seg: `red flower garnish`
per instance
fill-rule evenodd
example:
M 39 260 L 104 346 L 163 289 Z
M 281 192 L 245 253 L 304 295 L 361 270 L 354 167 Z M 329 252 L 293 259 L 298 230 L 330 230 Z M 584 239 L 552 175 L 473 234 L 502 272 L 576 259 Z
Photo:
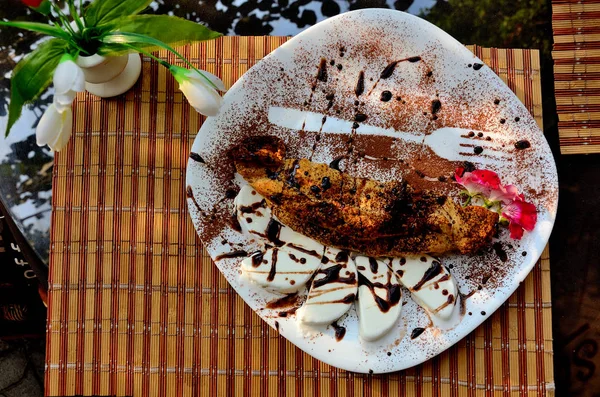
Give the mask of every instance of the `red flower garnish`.
M 502 207 L 502 216 L 509 220 L 509 225 L 510 237 L 514 239 L 520 239 L 523 235 L 523 230 L 532 231 L 534 228 L 537 221 L 537 213 L 536 208 L 533 204 L 523 201 L 521 197 L 509 204 Z
M 458 183 L 465 187 L 470 194 L 481 194 L 487 196 L 494 190 L 500 189 L 500 179 L 495 172 L 487 170 L 475 170 L 471 172 L 464 172 L 464 168 L 457 168 L 455 174 L 455 178 Z
M 519 194 L 518 188 L 513 185 L 502 185 L 501 180 L 495 172 L 487 170 L 475 170 L 471 172 L 465 172 L 464 168 L 460 167 L 455 171 L 455 180 L 466 189 L 470 197 L 479 197 L 483 198 L 487 208 L 492 209 L 496 209 L 509 223 L 510 237 L 514 239 L 521 239 L 523 235 L 524 230 L 531 231 L 533 230 L 537 221 L 537 214 L 536 207 L 532 204 L 525 201 L 523 194 Z
M 39 7 L 45 0 L 21 0 L 24 4 L 30 7 L 35 8 Z

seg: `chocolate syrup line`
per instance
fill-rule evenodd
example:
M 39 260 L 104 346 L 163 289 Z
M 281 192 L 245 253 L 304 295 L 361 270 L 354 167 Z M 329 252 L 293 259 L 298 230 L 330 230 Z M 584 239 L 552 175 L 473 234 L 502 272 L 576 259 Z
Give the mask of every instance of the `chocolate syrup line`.
M 340 273 L 344 268 L 339 264 L 337 264 L 332 266 L 325 269 L 320 269 L 316 275 L 323 274 L 326 276 L 314 280 L 312 284 L 312 288 L 318 288 L 328 284 L 335 283 L 356 284 L 357 281 L 354 273 L 352 273 L 346 277 L 341 276 Z
M 445 302 L 440 306 L 433 311 L 434 313 L 438 313 L 439 312 L 448 306 L 455 303 L 456 301 L 454 295 L 450 294 Z
M 186 196 L 191 199 L 193 203 L 197 209 L 203 217 L 206 217 L 207 215 L 201 208 L 197 201 L 196 200 L 192 190 L 191 186 L 187 186 L 186 191 Z
M 336 291 L 350 289 L 354 290 L 354 289 L 357 285 L 357 281 L 356 281 L 352 284 L 350 284 L 333 288 L 328 289 L 324 289 L 317 291 L 312 291 L 309 293 L 309 297 L 312 298 L 319 297 L 325 294 Z M 330 284 L 334 284 L 336 283 L 332 283 Z
M 279 272 L 278 274 L 311 274 L 314 272 L 310 271 L 287 271 L 283 272 Z M 264 270 L 245 270 L 245 272 L 250 273 L 261 274 L 270 273 L 270 271 Z
M 327 116 L 323 116 L 320 128 L 315 138 L 315 142 L 312 147 L 311 153 L 309 157 L 309 161 L 312 161 L 313 156 L 316 149 L 317 143 L 318 142 L 319 142 L 324 125 L 327 119 Z M 305 121 L 304 121 L 303 125 L 303 129 L 304 129 Z
M 215 257 L 215 261 L 217 261 L 228 258 L 233 258 L 249 256 L 247 252 L 243 250 L 238 250 L 231 252 L 222 254 Z
M 402 59 L 390 62 L 384 69 L 381 73 L 379 78 L 374 84 L 372 88 L 367 92 L 367 98 L 377 86 L 381 79 L 387 79 L 392 76 L 398 63 L 408 61 L 412 63 L 422 61 L 422 58 L 419 56 L 412 56 L 414 57 L 409 57 Z

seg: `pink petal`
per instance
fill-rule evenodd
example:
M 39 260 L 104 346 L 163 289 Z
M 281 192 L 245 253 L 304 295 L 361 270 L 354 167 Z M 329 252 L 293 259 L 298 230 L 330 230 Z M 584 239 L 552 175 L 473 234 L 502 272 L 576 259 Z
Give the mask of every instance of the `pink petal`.
M 519 200 L 515 200 L 510 204 L 502 208 L 502 216 L 508 219 L 512 223 L 518 224 L 526 230 L 531 231 L 533 230 L 537 221 L 537 214 L 536 207 L 532 204 Z
M 501 181 L 497 174 L 495 172 L 487 170 L 476 170 L 471 173 L 473 181 L 487 188 L 492 189 L 499 189 Z
M 519 225 L 513 222 L 509 223 L 510 238 L 519 240 L 522 238 L 524 231 L 523 233 L 523 228 Z

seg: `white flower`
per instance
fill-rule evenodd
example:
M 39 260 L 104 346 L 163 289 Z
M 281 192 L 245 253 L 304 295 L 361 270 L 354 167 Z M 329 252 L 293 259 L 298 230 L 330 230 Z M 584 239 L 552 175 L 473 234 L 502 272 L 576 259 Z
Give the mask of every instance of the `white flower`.
M 176 66 L 171 65 L 170 70 L 179 84 L 179 88 L 196 111 L 207 116 L 214 116 L 218 113 L 222 103 L 222 99 L 217 90 L 221 91 L 225 91 L 225 87 L 223 83 L 217 76 L 205 71 L 199 72 L 195 70 L 190 70 Z
M 77 93 L 85 90 L 85 78 L 83 70 L 77 65 L 69 54 L 65 54 L 61 59 L 54 73 L 53 80 L 55 90 L 54 99 L 57 108 L 63 108 L 71 105 Z
M 72 132 L 72 110 L 70 106 L 59 107 L 53 102 L 48 108 L 40 120 L 36 130 L 36 137 L 38 146 L 48 145 L 53 151 L 59 151 L 67 144 Z

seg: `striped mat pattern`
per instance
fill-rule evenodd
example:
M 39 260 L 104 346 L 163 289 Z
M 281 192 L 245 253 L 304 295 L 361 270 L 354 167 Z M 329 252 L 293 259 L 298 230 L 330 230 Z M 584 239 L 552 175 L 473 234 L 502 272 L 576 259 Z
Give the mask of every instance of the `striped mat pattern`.
M 188 396 L 385 396 L 389 395 L 426 396 L 554 396 L 549 259 L 547 248 L 534 270 L 514 295 L 487 322 L 448 351 L 418 367 L 388 375 L 366 375 L 350 373 L 325 365 L 294 347 L 250 310 L 229 286 L 206 254 L 188 217 L 185 195 L 185 169 L 190 146 L 204 119 L 188 105 L 168 72 L 154 61 L 144 57 L 142 78 L 130 92 L 115 99 L 103 100 L 88 94 L 79 95 L 74 107 L 74 134 L 67 148 L 58 154 L 53 171 L 53 206 L 45 387 L 47 395 Z M 181 52 L 196 65 L 220 76 L 229 87 L 252 65 L 288 39 L 283 37 L 225 37 L 215 41 L 180 48 Z M 536 51 L 492 49 L 469 47 L 506 81 L 541 125 L 539 55 Z
M 552 0 L 552 21 L 554 36 L 554 44 L 553 51 L 556 101 L 559 120 L 559 133 L 561 154 L 600 153 L 600 0 Z

